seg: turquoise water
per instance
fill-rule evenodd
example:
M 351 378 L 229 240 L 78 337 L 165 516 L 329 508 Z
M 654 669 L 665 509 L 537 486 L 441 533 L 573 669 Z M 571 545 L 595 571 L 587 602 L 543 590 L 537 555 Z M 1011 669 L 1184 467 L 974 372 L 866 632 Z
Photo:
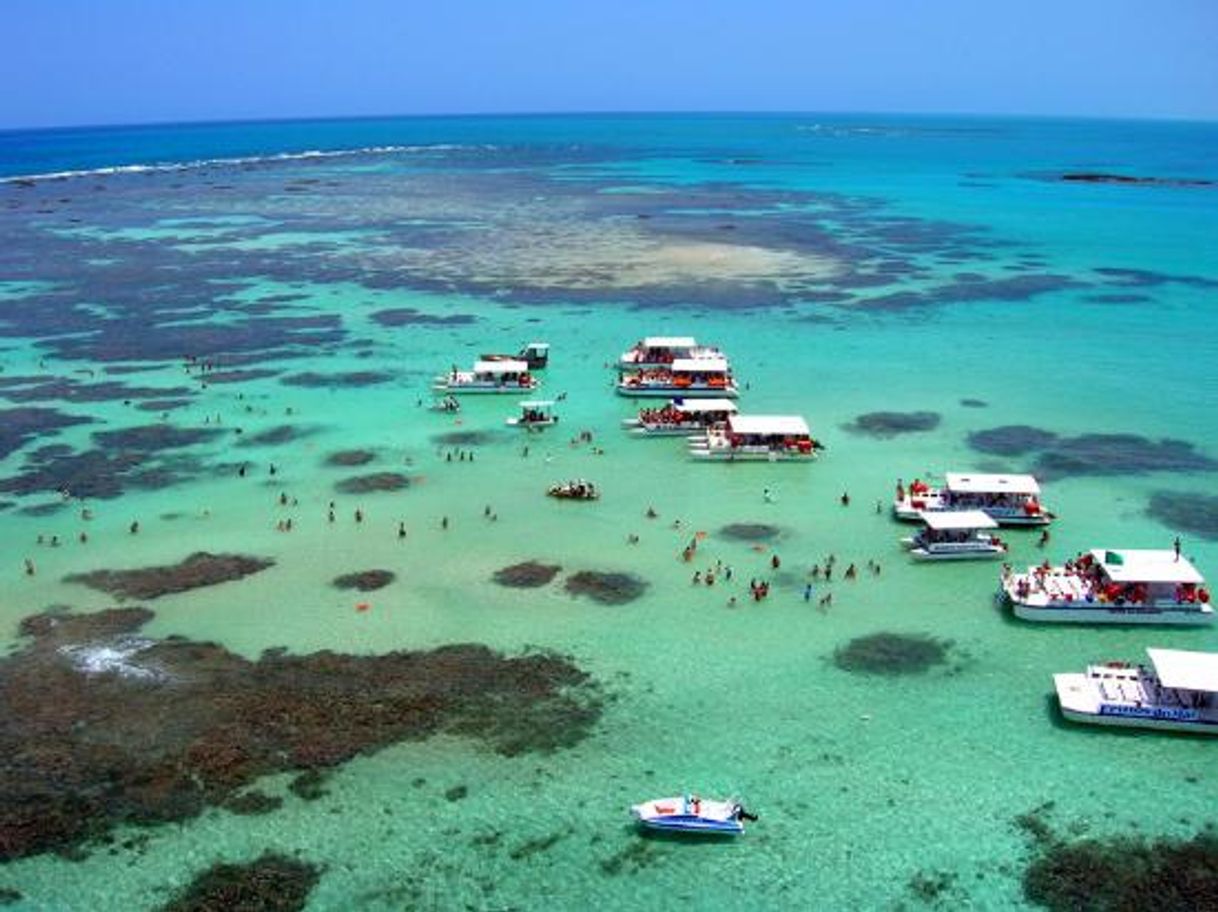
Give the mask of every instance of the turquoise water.
M 130 478 L 46 516 L 22 511 L 60 500 L 55 490 L 3 494 L 0 621 L 11 644 L 20 619 L 53 604 L 96 611 L 114 600 L 61 579 L 72 572 L 173 562 L 198 549 L 274 556 L 276 567 L 241 581 L 157 599 L 147 634 L 211 639 L 252 658 L 268 647 L 367 653 L 476 641 L 512 653 L 540 646 L 568 654 L 613 696 L 593 736 L 568 751 L 506 758 L 457 737 L 399 744 L 340 767 L 325 798 L 252 818 L 221 811 L 153 830 L 141 853 L 95 851 L 83 862 L 43 856 L 5 864 L 0 876 L 33 909 L 151 909 L 205 865 L 277 849 L 326 865 L 309 908 L 663 908 L 919 908 L 909 880 L 921 871 L 955 874 L 947 905 L 1019 909 L 1026 843 L 1013 818 L 1051 800 L 1063 831 L 1189 835 L 1209 821 L 1217 794 L 1210 745 L 1195 739 L 1085 731 L 1060 723 L 1049 698 L 1052 674 L 1110 658 L 1139 659 L 1147 645 L 1218 649 L 1213 631 L 1036 627 L 1013 622 L 992 605 L 996 565 L 912 566 L 896 544 L 905 531 L 875 509 L 897 479 L 961 468 L 1034 468 L 1036 452 L 1001 456 L 970 448 L 971 431 L 1026 424 L 1062 435 L 1136 434 L 1135 456 L 1172 437 L 1218 459 L 1218 387 L 1204 379 L 1218 348 L 1213 302 L 1218 291 L 1218 187 L 1064 183 L 1059 174 L 1083 169 L 1150 177 L 1218 179 L 1215 125 L 867 117 L 730 116 L 467 118 L 4 134 L 0 174 L 25 175 L 139 163 L 173 167 L 0 184 L 0 396 L 12 399 L 44 378 L 72 386 L 10 403 L 94 419 L 22 441 L 0 463 L 0 478 L 28 477 L 32 452 L 49 444 L 101 450 L 91 434 L 162 421 L 145 400 L 185 399 L 163 419 L 177 427 L 225 429 L 225 435 L 171 451 L 176 484 L 143 489 Z M 617 426 L 634 408 L 613 394 L 606 363 L 641 335 L 688 333 L 728 349 L 741 382 L 743 411 L 802 413 L 829 448 L 815 465 L 690 464 L 679 440 L 633 440 Z M 1203 572 L 1218 573 L 1218 536 L 1170 527 L 1145 512 L 1155 491 L 1209 494 L 1214 473 L 1201 462 L 1160 470 L 1133 461 L 1084 464 L 1045 479 L 1046 501 L 1061 516 L 1043 553 L 1033 534 L 1009 533 L 1015 564 L 1095 546 L 1167 547 L 1178 533 Z M 535 338 L 554 345 L 542 392 L 564 394 L 559 428 L 527 438 L 505 427 L 511 400 L 469 397 L 457 418 L 425 409 L 431 375 Z M 647 843 L 642 864 L 611 862 L 638 840 L 624 813 L 632 801 L 686 790 L 739 796 L 762 817 L 736 844 Z M 541 590 L 505 590 L 489 581 L 493 570 L 530 557 L 578 568 L 635 572 L 651 584 L 641 599 L 618 607 L 571 599 L 557 582 Z M 832 664 L 835 649 L 876 631 L 928 634 L 954 643 L 948 665 L 905 678 L 850 674 Z M 405 492 L 341 496 L 325 455 L 354 446 L 376 452 L 371 469 L 404 471 L 416 480 Z M 841 565 L 879 560 L 884 573 L 815 587 L 834 601 L 826 611 L 802 600 L 806 570 L 833 553 Z M 878 439 L 845 429 L 860 413 L 938 412 L 937 428 Z M 374 566 L 395 570 L 398 582 L 364 597 L 330 588 L 335 575 Z M 783 535 L 765 551 L 715 534 L 729 522 L 773 523 Z M 606 492 L 594 506 L 544 498 L 549 483 L 581 475 Z M 273 375 L 202 386 L 183 356 Z M 377 382 L 353 389 L 290 385 L 302 373 L 375 372 Z M 454 430 L 489 432 L 467 462 L 434 437 Z M 301 433 L 288 443 L 238 448 L 238 439 L 287 423 Z M 736 571 L 732 584 L 692 587 L 689 576 L 721 559 Z M 90 401 L 102 381 L 172 391 Z M 444 321 L 387 327 L 372 314 L 405 308 Z M 766 603 L 747 599 L 749 578 L 775 580 Z M 312 150 L 365 150 L 332 157 L 249 159 Z M 697 531 L 709 532 L 691 565 L 679 553 Z M 548 836 L 550 848 L 513 859 L 514 848 Z M 282 794 L 288 776 L 260 784 Z

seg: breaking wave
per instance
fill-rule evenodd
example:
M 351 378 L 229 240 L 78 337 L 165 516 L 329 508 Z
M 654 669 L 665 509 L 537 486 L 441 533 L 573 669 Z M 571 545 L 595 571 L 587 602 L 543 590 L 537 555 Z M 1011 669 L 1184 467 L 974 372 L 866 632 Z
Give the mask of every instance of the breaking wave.
M 212 167 L 228 167 L 296 161 L 303 161 L 372 156 L 464 151 L 493 151 L 498 147 L 491 145 L 444 144 L 384 145 L 335 150 L 311 150 L 244 156 L 222 157 L 173 162 L 115 165 L 92 168 L 0 177 L 0 184 L 29 183 L 66 180 L 75 178 L 147 173 L 176 172 Z

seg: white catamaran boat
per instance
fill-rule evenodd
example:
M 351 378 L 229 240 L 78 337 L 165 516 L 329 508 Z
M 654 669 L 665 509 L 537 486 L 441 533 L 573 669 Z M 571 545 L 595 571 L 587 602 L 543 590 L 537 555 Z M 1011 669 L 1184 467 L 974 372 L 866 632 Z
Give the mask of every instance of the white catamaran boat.
M 506 425 L 528 429 L 549 427 L 558 423 L 558 417 L 554 412 L 555 401 L 550 400 L 532 400 L 519 403 L 520 409 L 520 415 L 506 419 Z
M 893 507 L 896 518 L 906 521 L 920 521 L 926 513 L 944 511 L 981 510 L 1002 525 L 1037 526 L 1046 525 L 1055 517 L 1040 506 L 1040 486 L 1031 475 L 959 473 L 948 472 L 943 487 L 933 487 L 915 478 L 907 490 L 899 482 Z
M 722 352 L 716 348 L 707 346 L 700 346 L 693 337 L 646 337 L 638 342 L 619 357 L 617 366 L 622 369 L 633 370 L 670 366 L 674 361 L 681 359 L 722 358 Z
M 689 450 L 691 457 L 700 460 L 727 461 L 807 461 L 815 458 L 821 445 L 812 438 L 807 423 L 802 417 L 789 415 L 773 416 L 736 414 L 728 416 L 724 424 L 707 429 L 703 435 L 690 438 Z
M 1055 687 L 1063 716 L 1071 721 L 1112 726 L 1147 728 L 1218 735 L 1218 653 L 1150 648 L 1148 654 L 1154 669 L 1117 662 L 1088 666 L 1086 673 L 1054 674 Z
M 518 360 L 477 361 L 472 371 L 459 371 L 455 369 L 434 379 L 433 391 L 450 394 L 479 393 L 516 394 L 533 392 L 539 383 L 529 372 L 528 363 Z
M 722 357 L 706 358 L 678 359 L 664 367 L 646 369 L 620 374 L 616 388 L 620 394 L 633 397 L 701 397 L 734 398 L 739 394 L 727 359 Z
M 1006 554 L 1008 546 L 990 531 L 999 526 L 989 515 L 981 511 L 944 511 L 923 514 L 924 528 L 913 536 L 902 540 L 915 560 L 929 561 L 997 558 Z
M 1012 605 L 1015 616 L 1026 620 L 1092 623 L 1196 625 L 1213 624 L 1215 615 L 1204 579 L 1188 559 L 1173 550 L 1115 550 L 1095 549 L 1055 568 L 1046 562 L 1023 573 L 1004 571 L 999 595 Z
M 677 397 L 661 408 L 640 410 L 636 418 L 623 419 L 622 424 L 637 436 L 655 436 L 688 435 L 704 431 L 708 428 L 725 422 L 728 417 L 737 413 L 738 407 L 732 400 L 719 398 L 686 400 Z
M 631 806 L 631 814 L 640 825 L 652 830 L 710 835 L 739 835 L 744 833 L 744 821 L 758 819 L 753 815 L 748 813 L 739 802 L 732 800 L 718 800 L 702 799 L 694 794 L 648 801 Z

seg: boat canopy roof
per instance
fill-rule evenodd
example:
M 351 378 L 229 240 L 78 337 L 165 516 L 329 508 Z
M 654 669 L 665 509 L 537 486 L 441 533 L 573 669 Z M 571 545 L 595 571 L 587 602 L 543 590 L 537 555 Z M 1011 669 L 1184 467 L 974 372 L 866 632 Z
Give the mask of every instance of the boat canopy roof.
M 529 370 L 527 362 L 518 360 L 500 360 L 490 361 L 480 360 L 475 363 L 473 370 L 477 373 L 523 373 Z
M 1122 583 L 1155 583 L 1202 584 L 1205 580 L 1188 559 L 1182 556 L 1178 557 L 1173 549 L 1151 550 L 1128 549 L 1124 550 L 1093 549 L 1090 553 L 1111 580 Z
M 708 357 L 706 358 L 682 358 L 674 359 L 671 366 L 673 372 L 727 373 L 728 368 L 728 361 L 721 357 Z
M 736 415 L 729 416 L 728 421 L 729 430 L 734 433 L 746 435 L 809 436 L 811 432 L 806 422 L 801 416 L 789 415 Z
M 537 409 L 547 409 L 551 408 L 555 405 L 555 401 L 551 400 L 535 400 L 531 401 L 523 401 L 518 404 L 522 410 Z
M 641 347 L 647 349 L 688 348 L 692 348 L 696 346 L 696 341 L 694 337 L 677 337 L 655 336 L 653 337 L 645 337 L 641 342 Z
M 542 342 L 530 342 L 525 347 L 524 351 L 537 350 L 547 350 L 551 347 L 550 343 Z
M 1166 687 L 1197 691 L 1218 692 L 1218 653 L 1156 648 L 1148 648 L 1147 652 L 1154 666 L 1161 683 Z
M 921 518 L 930 529 L 943 531 L 952 530 L 988 529 L 997 527 L 998 523 L 985 512 L 978 510 L 968 510 L 964 511 L 931 511 L 921 513 Z
M 735 402 L 729 399 L 710 398 L 706 399 L 672 399 L 672 407 L 680 412 L 687 413 L 725 412 L 731 414 L 737 413 L 738 408 Z
M 1040 487 L 1032 475 L 1008 474 L 984 474 L 947 472 L 946 477 L 946 487 L 954 493 L 1006 493 L 1026 495 L 1039 495 Z

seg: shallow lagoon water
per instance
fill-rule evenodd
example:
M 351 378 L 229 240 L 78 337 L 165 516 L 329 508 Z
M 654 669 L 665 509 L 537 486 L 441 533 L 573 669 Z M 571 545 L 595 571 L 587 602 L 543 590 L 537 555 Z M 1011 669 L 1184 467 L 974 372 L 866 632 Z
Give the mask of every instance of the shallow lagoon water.
M 1017 624 L 992 605 L 997 565 L 912 566 L 896 546 L 903 529 L 875 510 L 901 476 L 1030 462 L 970 451 L 969 432 L 1022 423 L 1066 435 L 1116 432 L 1186 440 L 1216 459 L 1218 388 L 1199 379 L 1215 352 L 1212 190 L 1057 184 L 1036 175 L 1104 160 L 1104 169 L 1205 177 L 1213 127 L 995 121 L 904 121 L 877 133 L 853 118 L 540 119 L 398 123 L 402 143 L 467 143 L 455 149 L 249 165 L 2 186 L 4 373 L 187 390 L 188 406 L 166 413 L 175 427 L 223 427 L 226 435 L 169 453 L 196 457 L 177 485 L 96 499 L 36 517 L 21 508 L 57 501 L 54 491 L 15 497 L 0 517 L 6 563 L 1 614 L 10 643 L 20 618 L 54 604 L 90 612 L 114 600 L 61 579 L 72 572 L 176 562 L 197 549 L 275 557 L 277 566 L 241 581 L 156 599 L 147 633 L 217 641 L 251 658 L 270 647 L 367 653 L 476 641 L 512 653 L 539 646 L 568 654 L 612 696 L 594 735 L 568 751 L 506 758 L 452 736 L 392 746 L 333 771 L 324 797 L 251 818 L 216 809 L 186 823 L 138 830 L 140 849 L 95 848 L 83 862 L 43 856 L 6 864 L 0 874 L 30 908 L 152 908 L 211 862 L 251 859 L 270 847 L 326 866 L 309 908 L 663 907 L 676 898 L 694 908 L 896 908 L 922 905 L 909 883 L 917 873 L 951 872 L 950 905 L 1018 909 L 1027 846 L 1013 819 L 1050 800 L 1061 829 L 1091 835 L 1196 833 L 1218 796 L 1208 743 L 1193 739 L 1087 731 L 1060 723 L 1049 699 L 1052 673 L 1108 658 L 1140 659 L 1146 645 L 1218 649 L 1213 631 L 1049 628 Z M 685 460 L 681 440 L 635 440 L 617 427 L 634 406 L 613 394 L 607 362 L 641 335 L 687 332 L 723 345 L 732 355 L 748 412 L 802 412 L 829 449 L 815 465 L 698 465 Z M 1155 490 L 1208 491 L 1212 472 L 1063 476 L 1046 485 L 1046 500 L 1061 516 L 1043 553 L 1032 534 L 1009 531 L 1015 563 L 1062 557 L 1092 545 L 1168 546 L 1176 533 L 1144 514 Z M 505 427 L 513 399 L 467 397 L 457 418 L 424 409 L 430 375 L 536 338 L 555 346 L 542 393 L 565 393 L 558 428 L 529 436 Z M 738 843 L 706 845 L 639 839 L 624 814 L 631 801 L 684 789 L 739 796 L 762 817 Z M 880 630 L 951 640 L 948 663 L 912 677 L 859 676 L 833 665 L 835 649 Z M 29 452 L 53 442 L 88 450 L 92 434 L 161 420 L 122 401 L 17 402 L 95 419 L 22 444 L 0 464 L 4 478 L 20 475 Z M 708 235 L 802 265 L 782 282 L 755 276 L 756 256 L 717 258 L 714 282 L 667 268 L 639 278 L 646 251 L 701 244 Z M 603 606 L 562 589 L 567 574 L 585 569 L 636 573 L 651 584 L 636 602 Z M 844 430 L 860 414 L 936 411 L 936 428 L 877 439 Z M 155 330 L 88 357 L 97 313 L 151 317 Z M 556 581 L 535 590 L 493 584 L 494 570 L 530 558 L 563 566 Z M 252 320 L 335 319 L 296 343 L 294 326 L 263 345 L 239 334 Z M 340 479 L 383 470 L 409 475 L 412 485 L 394 493 L 337 494 Z M 547 485 L 576 475 L 594 479 L 606 493 L 597 504 L 551 502 Z M 398 579 L 375 593 L 340 592 L 329 584 L 342 573 L 389 568 Z M 182 356 L 279 374 L 210 385 Z M 714 531 L 738 522 L 773 523 L 783 534 L 760 550 Z M 394 307 L 476 322 L 382 327 L 370 314 Z M 288 387 L 282 376 L 387 373 L 369 386 Z M 959 285 L 1029 272 L 1072 281 L 961 293 Z M 234 327 L 236 336 L 174 335 L 197 352 L 161 344 L 175 321 Z M 805 571 L 835 553 L 836 580 L 803 601 Z M 308 432 L 280 445 L 236 447 L 238 440 L 286 424 Z M 1218 574 L 1218 544 L 1188 535 L 1184 544 L 1205 572 Z M 326 466 L 328 454 L 358 447 L 377 456 L 357 469 Z M 734 581 L 694 587 L 689 577 L 722 559 Z M 841 582 L 841 567 L 875 559 L 884 572 Z M 459 446 L 435 441 L 450 432 L 486 432 L 485 442 Z M 747 598 L 750 577 L 775 581 L 767 602 Z M 1102 304 L 1092 296 L 1134 292 L 1148 300 Z M 691 565 L 679 553 L 699 531 L 707 532 Z M 627 244 L 626 271 L 614 273 L 613 245 Z M 177 301 L 204 311 L 154 316 Z M 274 777 L 261 788 L 280 795 L 290 777 Z M 102 376 L 104 368 L 131 364 L 139 373 Z M 562 283 L 539 281 L 549 259 Z

